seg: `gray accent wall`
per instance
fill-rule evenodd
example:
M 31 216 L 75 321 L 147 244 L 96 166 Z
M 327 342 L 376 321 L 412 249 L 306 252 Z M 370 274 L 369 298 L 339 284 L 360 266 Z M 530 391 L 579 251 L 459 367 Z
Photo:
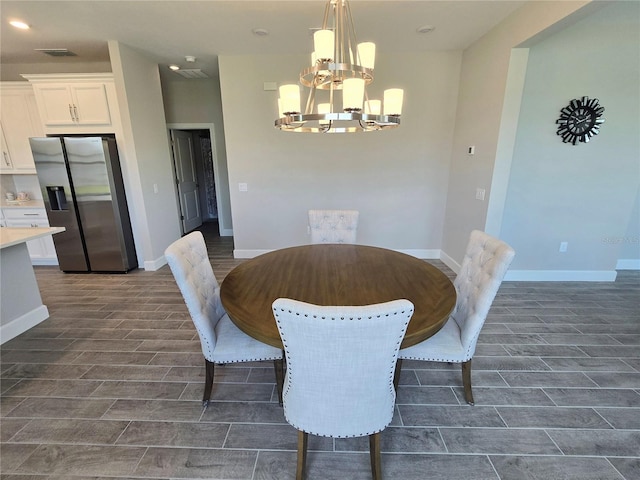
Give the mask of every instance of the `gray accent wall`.
M 636 2 L 615 2 L 530 47 L 521 107 L 500 236 L 511 244 L 518 253 L 511 267 L 512 273 L 537 272 L 582 272 L 604 280 L 614 272 L 619 259 L 640 258 L 637 197 L 640 173 L 640 4 Z M 559 110 L 572 99 L 585 95 L 600 100 L 606 120 L 600 133 L 587 144 L 564 144 L 556 133 Z M 567 252 L 559 252 L 560 242 L 568 242 Z

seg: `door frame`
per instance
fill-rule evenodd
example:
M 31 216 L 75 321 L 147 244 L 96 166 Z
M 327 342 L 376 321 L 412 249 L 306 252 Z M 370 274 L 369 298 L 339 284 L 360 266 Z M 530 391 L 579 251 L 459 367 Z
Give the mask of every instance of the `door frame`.
M 220 160 L 217 154 L 215 131 L 215 124 L 211 123 L 167 123 L 168 136 L 171 137 L 170 130 L 208 130 L 210 137 L 213 156 L 214 183 L 216 191 L 216 200 L 218 215 L 218 220 L 219 232 L 221 236 L 232 236 L 232 230 L 229 226 L 225 224 L 224 217 L 221 213 L 223 211 L 230 211 L 230 205 L 227 205 L 225 198 L 221 195 L 220 178 L 220 168 L 219 164 Z

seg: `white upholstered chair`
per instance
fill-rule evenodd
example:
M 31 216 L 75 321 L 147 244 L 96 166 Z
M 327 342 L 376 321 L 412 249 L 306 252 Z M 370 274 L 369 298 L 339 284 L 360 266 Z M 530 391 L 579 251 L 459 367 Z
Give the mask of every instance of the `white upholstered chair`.
M 359 215 L 359 212 L 355 210 L 309 210 L 308 214 L 311 237 L 311 244 L 326 243 L 345 243 L 352 244 L 356 243 L 356 239 Z
M 287 421 L 298 430 L 298 460 L 296 478 L 300 480 L 304 477 L 308 434 L 333 437 L 348 437 L 369 436 L 371 466 L 374 479 L 381 479 L 380 468 L 379 433 L 388 426 L 393 417 L 395 398 L 393 382 L 398 350 L 413 312 L 413 304 L 407 300 L 397 300 L 381 304 L 361 306 L 317 306 L 294 300 L 280 298 L 273 302 L 273 311 L 284 346 L 287 366 L 283 395 L 284 414 Z
M 509 245 L 480 231 L 474 230 L 471 234 L 460 270 L 454 282 L 457 294 L 457 301 L 449 320 L 439 332 L 419 344 L 400 350 L 399 355 L 400 362 L 404 359 L 456 363 L 462 363 L 462 375 L 465 399 L 470 405 L 474 404 L 471 383 L 471 361 L 474 354 L 478 337 L 492 303 L 515 253 Z
M 245 334 L 234 325 L 224 310 L 220 298 L 220 289 L 211 265 L 202 233 L 197 231 L 189 234 L 172 243 L 165 251 L 165 256 L 187 306 L 190 315 L 200 339 L 202 351 L 205 358 L 206 374 L 203 402 L 203 408 L 207 407 L 211 394 L 214 376 L 214 363 L 220 364 L 268 360 L 274 360 L 279 397 L 281 397 L 283 377 L 281 350 L 260 342 Z

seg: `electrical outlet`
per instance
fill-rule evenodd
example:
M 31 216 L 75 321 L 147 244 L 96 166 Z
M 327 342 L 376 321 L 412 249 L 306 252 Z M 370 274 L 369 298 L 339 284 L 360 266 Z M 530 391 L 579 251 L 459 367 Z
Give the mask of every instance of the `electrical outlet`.
M 246 183 L 239 183 L 238 186 L 240 192 L 247 192 L 248 190 L 248 184 Z
M 484 201 L 485 197 L 485 189 L 479 188 L 477 188 L 476 191 L 476 197 L 474 197 L 478 200 Z
M 561 241 L 559 248 L 559 252 L 567 252 L 568 246 L 568 242 L 564 241 L 562 243 Z

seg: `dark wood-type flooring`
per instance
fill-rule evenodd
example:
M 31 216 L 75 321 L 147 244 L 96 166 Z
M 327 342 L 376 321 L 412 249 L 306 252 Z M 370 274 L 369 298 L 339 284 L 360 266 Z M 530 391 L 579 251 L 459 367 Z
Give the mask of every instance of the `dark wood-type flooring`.
M 218 366 L 211 405 L 203 414 L 201 404 L 204 370 L 199 341 L 168 266 L 154 272 L 136 271 L 125 275 L 65 274 L 53 267 L 36 267 L 37 278 L 51 318 L 1 346 L 0 473 L 1 480 L 213 479 L 280 480 L 295 478 L 296 431 L 286 423 L 277 399 L 271 362 Z M 479 340 L 473 371 L 475 407 L 464 403 L 459 366 L 405 361 L 392 425 L 382 433 L 382 468 L 386 479 L 473 480 L 605 480 L 640 480 L 640 272 L 620 271 L 616 283 L 537 282 L 504 282 Z M 309 437 L 308 480 L 353 480 L 370 478 L 367 438 L 339 439 Z M 206 234 L 212 264 L 219 281 L 242 260 L 233 260 L 233 239 Z M 454 276 L 440 261 L 431 261 L 449 275 Z

